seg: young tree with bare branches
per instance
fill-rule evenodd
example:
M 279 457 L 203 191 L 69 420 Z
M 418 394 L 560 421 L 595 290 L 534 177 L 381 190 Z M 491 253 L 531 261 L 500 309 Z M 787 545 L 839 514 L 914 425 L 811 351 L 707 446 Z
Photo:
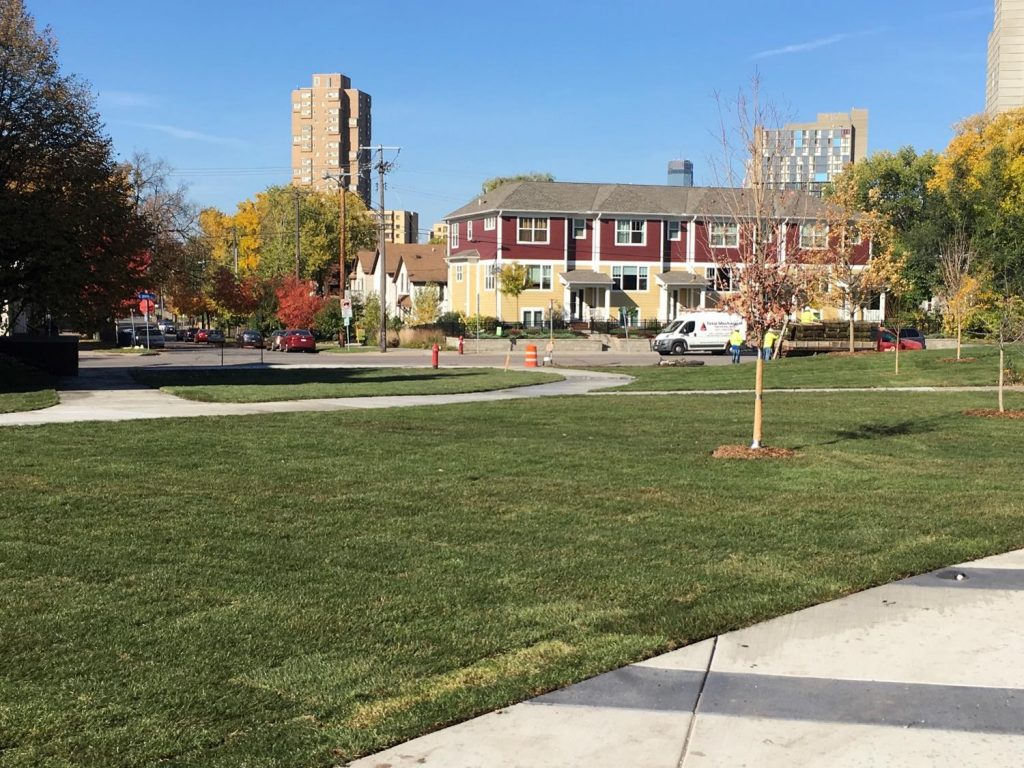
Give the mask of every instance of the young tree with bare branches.
M 974 254 L 970 239 L 962 228 L 958 229 L 944 241 L 939 258 L 939 268 L 942 285 L 941 297 L 943 301 L 946 322 L 956 332 L 956 360 L 961 359 L 963 325 L 976 304 L 980 288 L 980 282 L 971 274 L 971 270 Z
M 884 255 L 892 247 L 893 239 L 890 226 L 885 216 L 874 208 L 864 211 L 858 206 L 859 192 L 857 182 L 851 173 L 845 172 L 836 177 L 827 193 L 820 225 L 824 230 L 822 234 L 822 249 L 808 252 L 808 257 L 822 267 L 822 283 L 827 289 L 818 293 L 819 300 L 847 312 L 849 329 L 849 352 L 855 352 L 855 324 L 858 313 L 863 317 L 863 312 L 874 298 L 886 288 L 887 276 L 883 269 L 877 268 L 871 254 Z M 870 195 L 876 194 L 878 190 L 871 190 Z
M 717 269 L 730 269 L 733 290 L 722 298 L 721 306 L 740 315 L 745 320 L 747 342 L 761 349 L 767 330 L 782 327 L 792 309 L 795 298 L 805 292 L 810 281 L 816 280 L 816 271 L 803 257 L 797 240 L 790 236 L 791 222 L 809 219 L 814 202 L 806 194 L 780 190 L 768 152 L 765 129 L 779 127 L 782 122 L 773 104 L 762 99 L 759 77 L 754 76 L 749 91 L 740 91 L 735 100 L 727 104 L 718 96 L 722 161 L 714 164 L 721 198 L 711 194 L 706 198 L 709 205 L 726 212 L 724 216 L 707 211 L 707 220 L 724 222 L 735 247 L 713 250 Z M 758 355 L 755 374 L 755 401 L 751 450 L 761 449 L 762 444 L 764 363 L 762 355 Z M 746 165 L 747 187 L 741 187 L 737 170 L 748 157 Z

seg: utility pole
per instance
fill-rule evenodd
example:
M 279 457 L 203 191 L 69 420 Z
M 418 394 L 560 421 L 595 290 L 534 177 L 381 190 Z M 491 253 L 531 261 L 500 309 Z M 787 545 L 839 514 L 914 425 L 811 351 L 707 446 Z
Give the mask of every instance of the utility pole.
M 382 353 L 387 351 L 387 307 L 386 302 L 387 288 L 386 257 L 384 207 L 385 174 L 393 169 L 395 163 L 383 161 L 383 150 L 395 150 L 397 155 L 401 147 L 386 147 L 378 145 L 376 149 L 378 157 L 375 167 L 379 174 L 379 213 L 378 248 L 379 258 L 378 265 L 380 270 L 379 283 L 379 292 L 381 309 L 379 346 Z M 372 150 L 372 148 L 359 148 L 366 149 Z
M 233 227 L 233 251 L 234 273 L 237 278 L 238 272 L 238 250 L 237 227 Z
M 295 192 L 295 276 L 297 281 L 300 277 L 300 257 L 301 253 L 300 238 L 300 199 L 298 189 Z
M 325 172 L 324 180 L 333 180 L 337 182 L 340 196 L 339 207 L 339 307 L 344 311 L 344 305 L 347 292 L 347 272 L 346 265 L 347 233 L 346 229 L 347 219 L 347 188 L 346 180 L 351 174 L 347 171 L 339 171 L 336 177 L 329 172 Z M 346 321 L 345 335 L 346 341 L 348 337 L 348 325 Z

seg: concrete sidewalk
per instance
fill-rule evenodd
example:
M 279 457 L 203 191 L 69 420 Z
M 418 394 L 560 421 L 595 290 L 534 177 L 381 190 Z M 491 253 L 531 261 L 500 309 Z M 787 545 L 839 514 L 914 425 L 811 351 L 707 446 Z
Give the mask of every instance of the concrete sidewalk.
M 550 383 L 473 393 L 316 399 L 254 403 L 206 403 L 187 400 L 136 383 L 125 369 L 83 369 L 78 377 L 64 380 L 64 388 L 59 390 L 60 403 L 47 409 L 0 414 L 0 427 L 88 421 L 120 421 L 140 419 L 167 418 L 386 408 L 509 400 L 529 398 L 586 394 L 598 388 L 622 385 L 632 380 L 630 376 L 569 369 L 549 369 L 563 376 L 563 380 Z M 305 367 L 333 367 L 309 365 Z
M 790 768 L 794 766 L 1008 767 L 1024 765 L 1024 550 L 900 581 L 717 637 L 425 736 L 350 764 L 354 768 L 625 768 L 635 766 L 646 768 Z

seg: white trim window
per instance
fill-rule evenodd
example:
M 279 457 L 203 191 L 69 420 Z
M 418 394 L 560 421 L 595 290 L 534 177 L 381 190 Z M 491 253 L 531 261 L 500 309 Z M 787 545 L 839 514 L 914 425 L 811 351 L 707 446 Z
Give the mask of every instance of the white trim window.
M 523 325 L 529 327 L 542 327 L 544 324 L 544 309 L 524 308 L 521 311 Z
M 492 231 L 496 229 L 496 216 L 490 216 L 484 218 L 483 227 L 485 231 Z
M 801 249 L 814 250 L 819 250 L 827 248 L 828 242 L 828 228 L 827 224 L 821 223 L 813 223 L 809 224 L 801 224 L 799 230 L 799 246 Z
M 572 239 L 577 240 L 586 240 L 586 219 L 580 218 L 572 218 Z
M 735 222 L 711 222 L 709 225 L 709 243 L 712 248 L 737 248 L 739 245 L 739 225 Z
M 549 243 L 549 219 L 536 217 L 519 217 L 517 231 L 517 243 L 534 244 L 545 244 Z
M 463 264 L 455 264 L 455 282 L 463 282 Z
M 733 281 L 733 270 L 729 267 L 710 267 L 705 269 L 705 276 L 708 281 L 710 289 L 720 293 L 725 292 L 730 292 L 734 290 Z
M 612 277 L 613 283 L 612 290 L 617 291 L 647 291 L 649 284 L 649 268 L 645 266 L 614 266 L 612 269 Z
M 491 291 L 495 290 L 496 284 L 496 280 L 497 266 L 493 264 L 489 264 L 485 266 L 484 290 Z
M 616 245 L 636 246 L 645 244 L 646 236 L 646 221 L 634 219 L 624 219 L 620 220 L 616 220 Z
M 527 265 L 527 290 L 550 290 L 552 286 L 552 267 L 549 265 Z
M 449 240 L 451 248 L 459 248 L 459 232 L 460 226 L 458 222 L 453 222 L 449 228 Z
M 667 239 L 670 241 L 682 241 L 682 222 L 669 220 L 667 223 Z
M 467 232 L 466 236 L 468 241 L 473 241 L 473 221 L 471 220 L 467 222 Z

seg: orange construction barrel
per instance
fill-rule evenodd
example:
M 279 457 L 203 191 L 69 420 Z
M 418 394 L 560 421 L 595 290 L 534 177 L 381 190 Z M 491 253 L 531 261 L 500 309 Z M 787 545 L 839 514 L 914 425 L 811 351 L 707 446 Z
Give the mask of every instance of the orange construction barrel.
M 525 348 L 525 367 L 530 368 L 534 368 L 538 367 L 538 359 L 537 355 L 538 353 L 537 346 L 533 344 L 528 344 Z

